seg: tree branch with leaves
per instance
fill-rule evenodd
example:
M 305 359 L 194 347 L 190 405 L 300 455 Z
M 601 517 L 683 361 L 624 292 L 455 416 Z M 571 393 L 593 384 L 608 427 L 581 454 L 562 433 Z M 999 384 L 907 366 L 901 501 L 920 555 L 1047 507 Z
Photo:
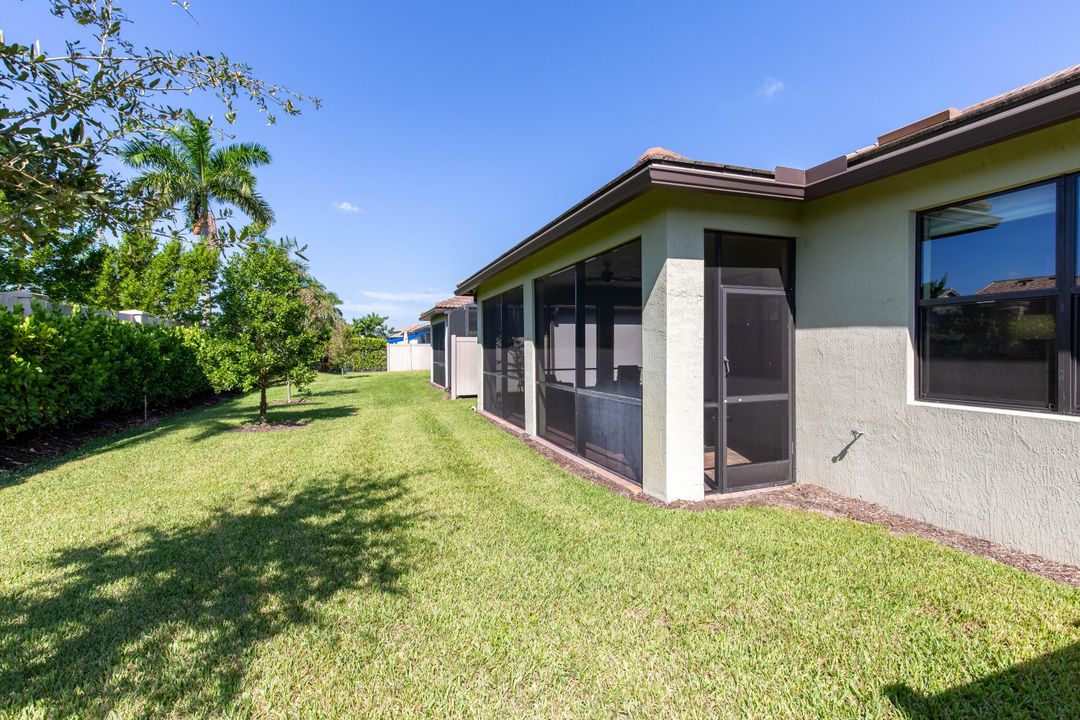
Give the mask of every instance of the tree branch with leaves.
M 72 21 L 72 38 L 57 52 L 47 52 L 37 43 L 11 42 L 0 32 L 0 252 L 28 254 L 34 245 L 79 222 L 114 231 L 142 216 L 147 198 L 125 195 L 121 177 L 102 169 L 102 158 L 119 153 L 123 143 L 149 140 L 184 117 L 184 109 L 175 103 L 195 93 L 210 93 L 222 103 L 226 122 L 235 122 L 239 101 L 248 101 L 273 124 L 279 115 L 297 115 L 305 104 L 318 107 L 320 100 L 257 78 L 250 66 L 221 54 L 179 52 L 135 45 L 124 34 L 132 19 L 115 0 L 48 0 L 53 16 Z M 187 2 L 171 1 L 181 12 L 190 12 Z

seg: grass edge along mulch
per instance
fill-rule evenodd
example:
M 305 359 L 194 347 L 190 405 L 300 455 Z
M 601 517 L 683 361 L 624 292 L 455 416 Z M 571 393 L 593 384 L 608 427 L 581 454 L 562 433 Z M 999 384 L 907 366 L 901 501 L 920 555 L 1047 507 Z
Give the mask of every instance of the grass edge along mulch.
M 631 490 L 585 463 L 574 460 L 514 428 L 508 426 L 484 413 L 477 413 L 502 430 L 517 437 L 538 453 L 568 472 L 597 484 L 627 499 L 656 507 L 692 511 L 727 510 L 742 507 L 770 507 L 802 510 L 834 518 L 840 518 L 884 527 L 896 535 L 910 535 L 933 541 L 956 550 L 985 558 L 1071 586 L 1080 587 L 1080 567 L 1056 561 L 898 514 L 874 503 L 841 495 L 810 483 L 798 483 L 781 487 L 708 497 L 701 501 L 676 501 L 667 503 L 640 490 Z

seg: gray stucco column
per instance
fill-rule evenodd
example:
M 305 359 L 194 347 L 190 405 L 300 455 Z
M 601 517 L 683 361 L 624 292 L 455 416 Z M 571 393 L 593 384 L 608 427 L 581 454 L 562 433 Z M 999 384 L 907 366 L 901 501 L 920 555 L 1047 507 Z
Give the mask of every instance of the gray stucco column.
M 475 409 L 482 410 L 484 406 L 484 400 L 483 396 L 484 388 L 484 368 L 483 335 L 483 303 L 478 297 L 474 297 L 477 307 L 477 342 L 479 346 L 479 360 L 477 363 L 477 391 Z
M 535 349 L 535 305 L 534 284 L 530 279 L 526 279 L 523 284 L 524 351 L 525 415 L 525 429 L 526 433 L 533 436 L 537 435 L 537 379 Z
M 642 240 L 643 292 L 642 330 L 643 358 L 643 486 L 646 492 L 663 500 L 701 500 L 704 495 L 703 427 L 704 365 L 704 233 L 669 212 L 660 214 Z

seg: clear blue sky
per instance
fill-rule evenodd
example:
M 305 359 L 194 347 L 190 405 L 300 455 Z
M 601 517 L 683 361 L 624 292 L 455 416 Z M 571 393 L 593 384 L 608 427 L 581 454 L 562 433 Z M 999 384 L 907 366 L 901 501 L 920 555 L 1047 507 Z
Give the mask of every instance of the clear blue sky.
M 265 143 L 275 162 L 260 173 L 261 189 L 279 216 L 273 235 L 291 235 L 308 244 L 312 269 L 343 300 L 349 316 L 377 310 L 403 326 L 462 279 L 630 165 L 648 146 L 663 145 L 693 158 L 759 167 L 812 165 L 873 142 L 877 135 L 947 107 L 963 107 L 1080 61 L 1080 2 L 748 3 L 744 2 L 446 3 L 299 2 L 192 0 L 193 21 L 166 0 L 127 0 L 136 37 L 164 48 L 221 51 L 253 65 L 258 75 L 323 98 L 325 107 L 267 128 L 254 110 L 243 107 L 235 130 L 239 138 Z M 7 1 L 0 21 L 9 41 L 41 39 L 47 50 L 61 37 L 44 0 Z

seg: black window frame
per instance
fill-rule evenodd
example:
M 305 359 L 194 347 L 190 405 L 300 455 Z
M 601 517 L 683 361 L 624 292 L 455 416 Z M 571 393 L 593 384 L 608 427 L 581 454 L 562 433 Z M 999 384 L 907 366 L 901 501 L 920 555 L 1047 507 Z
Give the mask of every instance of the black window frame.
M 915 382 L 916 398 L 923 402 L 1032 412 L 1050 415 L 1080 415 L 1080 286 L 1076 264 L 1077 256 L 1078 174 L 1067 174 L 957 200 L 917 212 L 916 219 L 914 290 L 915 310 L 913 333 L 915 344 Z M 1055 247 L 1055 287 L 1051 289 L 933 298 L 923 298 L 923 244 L 925 240 L 925 216 L 948 208 L 1051 184 L 1056 188 Z M 927 363 L 928 344 L 925 338 L 924 309 L 945 306 L 1005 303 L 1038 299 L 1054 301 L 1055 339 L 1053 390 L 1046 405 L 992 399 L 982 400 L 928 392 L 924 367 Z
M 636 396 L 598 390 L 586 386 L 586 264 L 606 255 L 636 244 L 639 258 L 639 274 L 642 291 L 644 287 L 644 277 L 641 268 L 643 252 L 642 237 L 637 237 L 571 264 L 560 267 L 534 280 L 534 341 L 536 356 L 538 401 L 543 402 L 547 393 L 563 394 L 561 400 L 573 403 L 573 438 L 559 440 L 550 436 L 538 417 L 537 428 L 538 435 L 578 456 L 602 466 L 607 470 L 638 484 L 642 484 L 643 418 L 640 371 Z M 574 349 L 574 379 L 572 383 L 547 382 L 543 362 L 547 350 L 546 343 L 544 280 L 571 270 L 574 277 L 573 289 L 575 334 Z M 589 405 L 605 402 L 637 407 L 638 426 L 636 435 L 638 448 L 624 448 L 631 452 L 630 458 L 637 466 L 631 466 L 636 475 L 629 475 L 588 457 L 587 442 L 591 428 L 582 420 Z M 644 309 L 644 297 L 642 292 L 639 308 Z

